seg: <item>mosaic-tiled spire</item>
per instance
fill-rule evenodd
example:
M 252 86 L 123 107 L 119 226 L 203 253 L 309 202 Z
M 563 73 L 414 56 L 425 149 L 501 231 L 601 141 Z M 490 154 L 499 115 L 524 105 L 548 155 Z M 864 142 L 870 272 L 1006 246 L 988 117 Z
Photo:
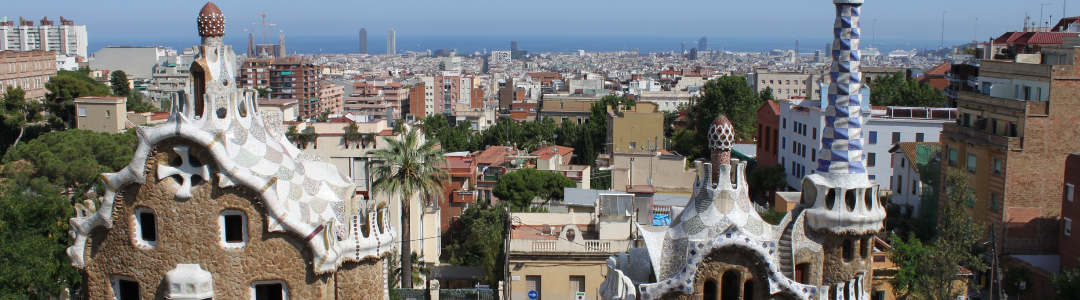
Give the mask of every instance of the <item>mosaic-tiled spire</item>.
M 862 174 L 867 173 L 863 162 L 862 123 L 862 102 L 861 87 L 860 52 L 859 47 L 861 30 L 859 26 L 860 10 L 863 0 L 833 0 L 836 7 L 836 17 L 834 25 L 834 40 L 832 53 L 833 61 L 830 72 L 831 81 L 827 98 L 826 125 L 822 134 L 823 146 L 818 157 L 818 172 L 845 174 Z

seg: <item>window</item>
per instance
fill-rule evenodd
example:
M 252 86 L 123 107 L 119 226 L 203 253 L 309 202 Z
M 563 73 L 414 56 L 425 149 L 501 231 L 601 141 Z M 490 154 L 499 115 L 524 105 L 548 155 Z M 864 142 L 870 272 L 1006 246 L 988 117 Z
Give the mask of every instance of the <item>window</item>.
M 901 168 L 907 167 L 906 166 L 906 157 L 902 156 L 900 156 Z
M 782 140 L 781 147 L 782 149 L 786 149 L 786 137 L 783 137 Z
M 900 142 L 901 138 L 901 133 L 899 132 L 893 132 L 892 135 L 892 144 L 896 144 Z
M 953 148 L 949 148 L 948 161 L 950 166 L 955 166 L 957 165 L 958 155 L 958 149 Z
M 991 194 L 990 205 L 991 210 L 998 211 L 1000 211 L 1000 196 L 996 194 L 992 193 Z
M 811 149 L 811 160 L 812 162 L 816 162 L 816 149 Z
M 786 118 L 783 118 L 782 121 L 782 128 L 785 129 L 787 128 L 786 124 L 787 126 Z
M 78 112 L 78 116 L 81 117 L 86 117 L 87 113 L 86 107 L 79 107 Z
M 1043 88 L 1039 87 L 1037 88 L 1036 89 L 1036 95 L 1035 100 L 1038 101 L 1042 101 L 1042 96 L 1041 98 L 1042 93 L 1042 89 Z
M 912 180 L 912 184 L 911 186 L 912 190 L 911 191 L 911 195 L 918 195 L 918 181 L 916 180 Z
M 998 175 L 1003 175 L 1003 162 L 1001 159 L 995 158 L 993 164 L 993 174 Z
M 106 118 L 109 118 L 111 116 L 111 112 L 110 110 L 106 110 Z
M 1071 227 L 1072 223 L 1070 218 L 1063 218 L 1064 220 L 1064 225 L 1063 232 L 1065 236 L 1071 236 Z
M 897 185 L 895 190 L 897 194 L 902 194 L 903 190 L 902 186 L 903 182 L 903 176 L 901 175 L 897 175 L 898 178 L 896 182 Z
M 636 149 L 636 142 L 630 142 L 629 147 L 631 149 Z
M 869 134 L 869 144 L 876 144 L 877 142 L 878 133 L 875 131 L 870 131 Z
M 876 166 L 876 153 L 867 153 L 867 165 L 868 167 L 872 167 Z
M 289 299 L 288 294 L 288 288 L 286 283 L 282 281 L 267 281 L 263 282 L 257 282 L 251 285 L 250 295 L 252 300 L 285 300 Z
M 1074 185 L 1069 183 L 1066 184 L 1065 192 L 1065 196 L 1066 200 L 1071 201 L 1075 200 L 1074 199 Z
M 157 241 L 156 218 L 153 211 L 144 207 L 136 210 L 134 216 L 135 220 L 134 237 L 134 241 L 136 245 L 142 248 L 146 248 L 155 246 Z
M 247 225 L 246 215 L 241 211 L 231 210 L 223 212 L 219 218 L 219 230 L 221 238 L 221 243 L 224 248 L 229 249 L 233 249 L 242 248 L 248 240 Z
M 853 242 L 849 239 L 847 239 L 843 241 L 842 250 L 842 255 L 845 262 L 850 262 L 852 261 L 854 257 L 854 252 L 853 254 L 854 249 Z
M 968 206 L 970 207 L 974 207 L 976 193 L 974 189 L 968 188 L 966 194 L 966 195 L 968 202 Z
M 975 173 L 977 169 L 977 156 L 973 154 L 968 154 L 966 163 L 967 165 L 967 170 L 970 172 Z
M 923 142 L 924 140 L 924 133 L 916 133 L 916 142 Z
M 140 291 L 138 282 L 133 279 L 125 277 L 120 278 L 115 278 L 112 283 L 114 298 L 117 300 L 136 300 L 140 299 Z
M 812 131 L 812 139 L 816 140 L 817 138 L 817 129 L 815 126 Z

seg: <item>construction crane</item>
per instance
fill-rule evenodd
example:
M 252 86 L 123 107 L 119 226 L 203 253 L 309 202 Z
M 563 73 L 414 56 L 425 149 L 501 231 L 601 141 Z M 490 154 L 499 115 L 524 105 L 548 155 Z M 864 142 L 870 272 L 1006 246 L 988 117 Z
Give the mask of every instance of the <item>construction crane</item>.
M 260 12 L 261 13 L 257 13 L 262 17 L 262 22 L 260 23 L 253 23 L 253 25 L 260 25 L 262 26 L 263 38 L 262 44 L 267 44 L 267 26 L 270 26 L 270 30 L 272 30 L 272 27 L 277 25 L 276 24 L 266 23 L 266 16 L 264 13 Z

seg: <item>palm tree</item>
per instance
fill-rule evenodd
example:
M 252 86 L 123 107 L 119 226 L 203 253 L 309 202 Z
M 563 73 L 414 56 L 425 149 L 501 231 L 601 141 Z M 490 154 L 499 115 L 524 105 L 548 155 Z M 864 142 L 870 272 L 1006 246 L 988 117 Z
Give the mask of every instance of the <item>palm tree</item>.
M 402 255 L 401 264 L 403 269 L 401 282 L 404 288 L 412 288 L 412 265 L 410 254 L 412 252 L 410 243 L 411 239 L 410 213 L 413 196 L 417 196 L 425 202 L 442 194 L 442 181 L 446 180 L 449 176 L 448 172 L 435 166 L 437 164 L 445 164 L 446 160 L 443 156 L 444 150 L 436 147 L 437 143 L 433 140 L 422 141 L 418 130 L 412 129 L 397 138 L 384 137 L 387 148 L 370 151 L 377 160 L 372 171 L 375 180 L 372 190 L 375 194 L 382 193 L 392 197 L 396 195 L 400 197 L 402 211 L 401 216 L 401 251 Z

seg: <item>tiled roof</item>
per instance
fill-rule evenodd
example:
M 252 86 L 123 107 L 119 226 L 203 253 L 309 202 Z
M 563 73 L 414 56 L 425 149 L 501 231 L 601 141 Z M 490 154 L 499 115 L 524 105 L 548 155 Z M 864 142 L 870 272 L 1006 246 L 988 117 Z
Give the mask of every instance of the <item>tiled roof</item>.
M 926 75 L 944 75 L 949 71 L 951 70 L 951 63 L 947 62 L 943 62 L 943 63 L 928 70 L 923 73 Z
M 996 44 L 1020 44 L 1043 45 L 1059 45 L 1063 43 L 1063 38 L 1066 36 L 1078 36 L 1080 33 L 1066 32 L 1008 32 L 993 41 Z
M 1067 18 L 1062 18 L 1051 30 L 1052 32 L 1056 32 L 1061 31 L 1068 28 L 1066 25 L 1077 24 L 1075 23 L 1080 23 L 1080 17 L 1069 17 Z

